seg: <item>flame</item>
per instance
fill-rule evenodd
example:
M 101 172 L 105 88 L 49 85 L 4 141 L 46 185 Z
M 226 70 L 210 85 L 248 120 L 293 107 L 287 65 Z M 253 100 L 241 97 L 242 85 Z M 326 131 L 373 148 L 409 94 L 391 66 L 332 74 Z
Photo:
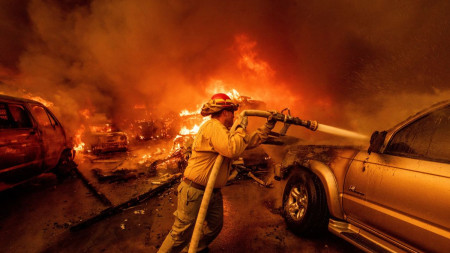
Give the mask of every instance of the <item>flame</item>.
M 142 159 L 147 159 L 152 157 L 150 154 L 146 154 L 142 156 Z
M 90 113 L 89 109 L 83 109 L 85 110 L 80 110 L 79 112 L 85 119 L 89 119 L 91 116 L 91 111 Z
M 197 133 L 200 127 L 200 126 L 196 124 L 193 128 L 189 129 L 185 126 L 183 126 L 179 133 L 181 135 L 192 135 Z
M 199 118 L 192 118 L 198 122 L 196 123 L 195 123 L 193 127 L 189 128 L 187 126 L 183 126 L 179 132 L 179 135 L 183 135 L 181 136 L 188 135 L 193 135 L 197 134 L 200 128 L 204 123 L 210 119 L 210 117 L 204 117 L 200 120 Z
M 193 127 L 189 128 L 186 125 L 182 127 L 178 134 L 183 136 L 184 135 L 193 135 L 197 133 L 200 127 L 209 117 L 204 118 L 200 121 L 201 106 L 203 105 L 197 105 L 197 110 L 193 111 L 190 111 L 186 109 L 182 110 L 179 114 L 180 116 L 185 118 L 186 121 L 190 121 L 191 122 L 190 126 L 192 123 L 192 121 L 196 122 Z M 175 139 L 179 137 L 178 135 Z
M 182 110 L 179 115 L 182 117 L 185 116 L 199 115 L 201 112 L 201 108 L 200 106 L 196 106 L 199 108 L 195 111 L 190 111 L 186 109 Z
M 274 72 L 268 63 L 258 58 L 258 55 L 255 49 L 257 45 L 257 41 L 252 41 L 248 36 L 240 34 L 242 35 L 236 35 L 235 40 L 236 44 L 241 57 L 238 62 L 238 66 L 242 69 L 248 70 L 252 72 L 258 76 L 267 78 L 268 77 L 272 77 L 274 74 Z
M 78 152 L 84 151 L 86 147 L 86 143 L 82 140 L 82 137 L 86 129 L 85 125 L 81 125 L 81 127 L 76 131 L 74 139 L 74 145 L 73 149 Z M 106 125 L 94 126 L 89 126 L 89 130 L 92 132 L 95 132 L 100 133 L 98 132 L 107 133 L 112 132 L 112 125 L 110 124 L 104 124 Z
M 141 165 L 147 162 L 147 160 L 151 158 L 153 156 L 149 154 L 144 154 L 141 158 L 141 160 L 137 162 L 139 163 L 137 164 L 141 164 Z
M 41 103 L 45 106 L 48 107 L 52 107 L 53 105 L 53 103 L 48 101 L 43 98 L 39 96 L 35 96 L 30 93 L 29 93 L 24 96 L 25 98 L 33 100 Z
M 83 124 L 80 129 L 78 129 L 75 135 L 74 144 L 74 145 L 73 149 L 77 152 L 83 151 L 85 147 L 85 143 L 81 140 L 81 137 L 85 130 L 85 128 Z
M 210 117 L 204 117 L 200 120 L 201 119 L 195 119 L 194 116 L 196 116 L 200 115 L 201 110 L 201 106 L 198 105 L 196 111 L 190 111 L 186 109 L 182 110 L 179 115 L 181 116 L 190 117 L 194 120 L 197 120 L 197 124 L 196 122 L 193 127 L 189 128 L 188 126 L 182 126 L 181 130 L 178 132 L 179 136 L 175 137 L 175 139 L 179 137 L 180 136 L 193 135 L 197 134 L 200 128 L 204 123 L 210 119 Z M 211 89 L 211 94 L 220 93 L 224 93 L 228 95 L 235 103 L 239 103 L 242 102 L 244 97 L 240 95 L 240 94 L 236 89 L 232 89 L 226 92 L 224 88 L 220 86 L 217 86 L 213 88 L 215 89 Z
M 231 90 L 228 88 L 226 88 L 230 85 L 226 85 L 223 80 L 219 80 L 215 79 L 210 81 L 209 89 L 208 87 L 206 92 L 210 94 L 223 93 L 230 97 L 235 103 L 239 103 L 243 101 L 246 98 L 250 98 L 252 97 L 244 96 L 240 95 L 240 92 L 233 88 Z
M 89 127 L 91 131 L 91 132 L 104 133 L 108 133 L 112 132 L 112 125 L 110 124 L 104 124 L 106 125 L 91 126 Z
M 233 88 L 230 92 L 224 93 L 227 95 L 235 102 L 242 102 L 242 98 L 238 91 L 234 89 Z
M 86 143 L 82 142 L 80 143 L 76 146 L 73 147 L 73 150 L 77 151 L 75 152 L 80 152 L 84 150 L 85 148 L 85 144 Z

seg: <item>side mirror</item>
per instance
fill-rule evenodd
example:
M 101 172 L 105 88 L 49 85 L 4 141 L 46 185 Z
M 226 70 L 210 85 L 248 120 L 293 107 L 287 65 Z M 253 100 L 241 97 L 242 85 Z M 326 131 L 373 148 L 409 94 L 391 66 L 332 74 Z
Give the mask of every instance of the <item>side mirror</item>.
M 384 143 L 385 138 L 387 133 L 386 131 L 378 132 L 380 131 L 375 131 L 371 136 L 369 150 L 368 148 L 368 153 L 374 152 L 378 153 L 380 149 Z

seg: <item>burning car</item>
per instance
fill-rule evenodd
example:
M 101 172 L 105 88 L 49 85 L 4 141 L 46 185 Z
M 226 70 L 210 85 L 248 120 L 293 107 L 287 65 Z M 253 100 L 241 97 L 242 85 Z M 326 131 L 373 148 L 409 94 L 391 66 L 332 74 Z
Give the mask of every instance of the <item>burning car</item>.
M 175 122 L 176 118 L 172 115 L 168 115 L 166 118 L 151 120 L 145 120 L 137 121 L 133 122 L 130 132 L 132 132 L 135 139 L 144 141 L 148 140 L 165 139 L 169 139 L 175 136 L 177 131 L 176 130 Z
M 72 145 L 68 140 L 62 125 L 47 107 L 37 101 L 0 95 L 0 190 L 6 189 L 23 182 L 48 170 L 55 169 L 55 172 L 63 172 L 66 168 L 67 163 L 73 159 Z
M 145 141 L 152 140 L 165 139 L 169 139 L 175 137 L 179 129 L 178 123 L 179 121 L 179 115 L 175 113 L 171 112 L 165 113 L 161 115 L 156 115 L 152 112 L 156 109 L 152 108 L 149 108 L 145 105 L 136 105 L 134 108 L 123 122 L 121 122 L 122 128 L 127 133 L 130 140 Z
M 83 138 L 85 142 L 87 147 L 87 151 L 91 151 L 92 153 L 97 154 L 108 152 L 120 151 L 124 151 L 128 150 L 128 140 L 127 136 L 124 132 L 120 131 L 115 127 L 111 124 L 107 124 L 90 126 L 89 129 Z
M 336 235 L 348 241 L 367 252 L 450 252 L 450 155 L 450 100 L 435 105 L 409 118 L 388 131 L 376 132 L 372 135 L 369 151 L 343 147 L 317 146 L 297 146 L 287 153 L 281 166 L 285 176 L 290 175 L 283 194 L 283 207 L 285 219 L 289 228 L 301 235 L 308 235 L 321 231 L 326 228 Z

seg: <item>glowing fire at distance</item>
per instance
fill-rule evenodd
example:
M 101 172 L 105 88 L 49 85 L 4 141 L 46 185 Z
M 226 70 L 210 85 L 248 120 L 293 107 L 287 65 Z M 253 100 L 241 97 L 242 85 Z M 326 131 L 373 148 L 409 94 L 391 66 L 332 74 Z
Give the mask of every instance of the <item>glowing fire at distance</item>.
M 148 154 L 144 154 L 146 155 L 143 155 L 140 161 L 137 162 L 140 164 L 145 164 L 143 163 L 147 162 L 148 159 L 152 158 L 152 155 Z
M 104 125 L 90 126 L 90 128 L 91 132 L 104 133 L 108 133 L 112 132 L 112 125 L 110 124 L 106 124 Z
M 81 125 L 81 126 L 76 132 L 74 138 L 74 145 L 73 149 L 78 152 L 84 151 L 86 148 L 86 144 L 83 140 L 83 138 L 82 138 L 84 134 L 86 129 L 85 125 Z M 108 133 L 112 132 L 112 125 L 110 124 L 105 124 L 103 125 L 99 125 L 89 126 L 89 131 L 93 133 Z M 86 111 L 88 110 L 84 110 L 79 112 L 82 114 L 88 112 Z
M 77 152 L 83 151 L 85 147 L 85 143 L 81 140 L 81 137 L 85 130 L 85 128 L 83 124 L 80 129 L 76 132 L 74 140 L 74 145 L 73 149 Z
M 203 117 L 203 118 L 201 122 L 200 121 L 191 128 L 190 129 L 186 126 L 182 126 L 181 130 L 179 131 L 179 135 L 183 136 L 188 135 L 195 135 L 203 124 L 211 118 L 209 117 Z M 232 89 L 231 91 L 227 92 L 220 91 L 214 90 L 213 92 L 209 92 L 212 94 L 221 92 L 226 94 L 236 103 L 242 102 L 243 98 L 242 97 L 236 89 Z M 195 111 L 190 111 L 186 109 L 182 110 L 180 114 L 179 115 L 183 117 L 184 116 L 195 116 L 200 115 L 201 111 L 201 105 L 196 107 L 199 108 Z M 179 137 L 178 135 L 175 139 Z
M 195 126 L 191 129 L 189 129 L 185 126 L 183 126 L 179 133 L 181 135 L 192 135 L 197 133 L 200 127 L 199 125 L 193 125 Z
M 201 111 L 201 107 L 199 105 L 198 108 L 196 111 L 190 111 L 186 109 L 182 110 L 180 114 L 179 114 L 181 117 L 186 116 L 199 115 Z
M 82 116 L 86 119 L 89 119 L 91 116 L 91 112 L 87 109 L 83 109 L 85 110 L 81 110 L 79 111 Z
M 226 93 L 226 95 L 228 95 L 233 101 L 238 102 L 242 102 L 242 98 L 238 91 L 237 91 L 234 89 L 230 90 L 232 91 Z
M 181 118 L 182 122 L 181 128 L 176 136 L 173 141 L 174 143 L 173 148 L 178 149 L 182 147 L 183 139 L 185 140 L 190 136 L 197 134 L 200 128 L 204 123 L 210 119 L 210 117 L 200 117 L 201 109 L 201 105 L 197 105 L 197 109 L 191 111 L 187 109 L 182 110 L 179 114 Z M 94 133 L 108 133 L 113 131 L 113 127 L 111 124 L 97 125 L 88 125 L 83 124 L 76 132 L 74 139 L 74 150 L 80 152 L 86 150 L 86 144 L 83 140 L 85 132 L 88 131 Z M 233 89 L 227 92 L 222 87 L 222 90 L 216 90 L 213 92 L 208 92 L 212 94 L 221 92 L 226 94 L 236 103 L 242 102 L 245 97 L 242 97 L 236 89 Z M 87 120 L 92 117 L 92 112 L 88 109 L 78 110 L 81 117 Z M 141 160 L 147 160 L 152 156 L 150 155 L 144 155 Z M 138 134 L 136 138 L 143 140 L 144 136 Z M 141 108 L 141 105 L 136 105 L 135 108 Z
M 202 125 L 211 118 L 209 117 L 203 117 L 202 122 L 198 123 L 200 124 L 196 124 L 191 128 L 189 129 L 187 126 L 183 126 L 179 132 L 178 134 L 182 136 L 189 135 L 193 135 L 197 134 L 197 133 Z

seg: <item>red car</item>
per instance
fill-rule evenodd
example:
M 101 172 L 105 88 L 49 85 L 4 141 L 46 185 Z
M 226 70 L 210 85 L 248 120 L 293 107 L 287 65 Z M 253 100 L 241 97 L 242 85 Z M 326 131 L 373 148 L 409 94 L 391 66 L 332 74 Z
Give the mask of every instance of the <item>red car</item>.
M 66 134 L 62 125 L 50 111 L 50 110 L 40 103 L 32 100 L 0 95 L 0 191 L 12 187 L 46 171 L 61 168 L 66 164 L 73 159 L 74 154 L 71 143 L 67 139 Z

